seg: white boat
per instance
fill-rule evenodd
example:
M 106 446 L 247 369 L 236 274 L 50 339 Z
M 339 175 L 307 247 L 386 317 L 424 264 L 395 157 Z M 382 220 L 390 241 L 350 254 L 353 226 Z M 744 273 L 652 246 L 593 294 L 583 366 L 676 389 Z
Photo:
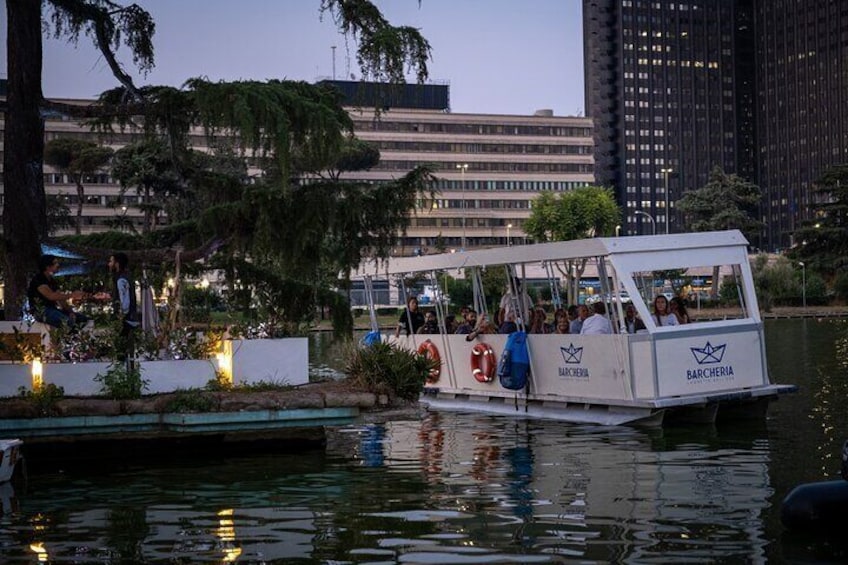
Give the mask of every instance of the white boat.
M 528 273 L 546 273 L 551 280 L 580 266 L 596 271 L 601 295 L 609 298 L 607 316 L 615 333 L 604 335 L 528 334 L 526 339 L 530 370 L 526 387 L 518 391 L 502 388 L 497 377 L 489 381 L 492 357 L 499 359 L 507 341 L 507 335 L 482 335 L 468 342 L 465 335 L 386 335 L 382 338 L 414 351 L 435 350 L 442 361 L 440 371 L 425 387 L 421 401 L 435 409 L 472 411 L 557 419 L 582 423 L 659 425 L 675 422 L 711 422 L 724 417 L 764 418 L 769 402 L 797 387 L 769 382 L 763 329 L 747 253 L 748 243 L 739 230 L 700 233 L 588 239 L 394 259 L 361 275 L 367 289 L 373 288 L 373 278 L 425 275 L 436 285 L 443 273 L 465 272 L 472 280 L 478 312 L 486 306 L 480 270 L 504 267 L 512 278 L 530 280 Z M 739 307 L 721 320 L 709 320 L 703 312 L 693 323 L 675 326 L 659 326 L 648 304 L 669 288 L 697 280 L 702 288 L 718 272 L 723 284 L 737 286 Z M 631 300 L 646 328 L 634 334 L 628 334 L 623 323 L 623 306 Z M 481 366 L 481 351 L 488 357 L 482 371 L 473 372 Z M 446 312 L 438 302 L 435 307 L 440 317 Z M 556 286 L 552 286 L 552 299 L 557 303 Z
M 21 458 L 21 447 L 24 443 L 19 439 L 5 439 L 0 441 L 0 483 L 11 480 L 14 473 L 15 467 Z

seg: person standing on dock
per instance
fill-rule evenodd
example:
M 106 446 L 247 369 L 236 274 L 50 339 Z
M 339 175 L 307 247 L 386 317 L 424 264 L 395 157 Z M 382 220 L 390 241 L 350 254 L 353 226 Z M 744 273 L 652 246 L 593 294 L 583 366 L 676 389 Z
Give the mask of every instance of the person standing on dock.
M 121 339 L 118 345 L 118 361 L 126 360 L 128 364 L 133 360 L 135 345 L 135 332 L 140 324 L 138 312 L 134 281 L 130 278 L 128 267 L 128 258 L 125 253 L 117 252 L 110 256 L 108 264 L 109 271 L 113 276 L 113 283 L 112 302 L 114 315 L 122 322 L 122 326 L 120 335 Z

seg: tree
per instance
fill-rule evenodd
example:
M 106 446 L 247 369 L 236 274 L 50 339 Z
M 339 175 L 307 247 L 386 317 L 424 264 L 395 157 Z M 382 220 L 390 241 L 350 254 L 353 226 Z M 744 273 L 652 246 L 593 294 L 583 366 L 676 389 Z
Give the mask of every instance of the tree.
M 179 172 L 176 168 L 170 152 L 164 140 L 152 136 L 141 141 L 126 146 L 115 153 L 112 168 L 112 175 L 121 185 L 122 189 L 135 188 L 142 199 L 139 208 L 144 212 L 144 233 L 148 233 L 155 228 L 159 212 L 163 210 L 168 196 L 180 192 L 182 185 Z
M 72 138 L 60 138 L 49 141 L 45 147 L 44 162 L 69 175 L 74 182 L 76 186 L 78 200 L 77 205 L 75 230 L 77 235 L 81 233 L 82 214 L 85 197 L 85 189 L 83 181 L 87 175 L 93 174 L 104 167 L 111 159 L 113 152 L 110 148 L 101 146 L 88 141 Z
M 715 166 L 710 173 L 709 181 L 701 188 L 688 192 L 674 204 L 683 215 L 686 228 L 692 231 L 705 231 L 739 229 L 750 239 L 762 225 L 754 216 L 762 195 L 758 186 L 734 174 L 727 174 L 721 167 Z
M 242 147 L 274 159 L 278 168 L 277 179 L 288 184 L 292 147 L 299 145 L 337 149 L 351 123 L 340 107 L 338 95 L 308 84 L 288 81 L 213 83 L 195 79 L 186 84 L 189 92 L 165 88 L 138 89 L 114 56 L 121 44 L 129 48 L 135 64 L 144 73 L 154 64 L 152 37 L 156 28 L 148 13 L 135 5 L 123 6 L 110 0 L 8 0 L 7 4 L 8 24 L 8 109 L 5 132 L 5 204 L 3 213 L 6 296 L 6 311 L 14 316 L 24 292 L 27 272 L 33 270 L 41 241 L 46 237 L 45 204 L 42 175 L 43 131 L 39 110 L 46 106 L 76 117 L 100 118 L 102 123 L 111 123 L 117 116 L 127 121 L 138 115 L 146 130 L 164 135 L 173 153 L 186 146 L 189 125 L 200 124 L 211 130 L 224 127 L 241 136 Z M 391 26 L 369 0 L 321 0 L 321 12 L 331 14 L 338 27 L 358 40 L 357 57 L 364 75 L 379 80 L 402 81 L 408 67 L 413 70 L 420 81 L 426 78 L 431 46 L 414 28 Z M 98 106 L 81 108 L 44 100 L 41 91 L 41 53 L 42 5 L 47 6 L 55 35 L 77 41 L 82 33 L 93 40 L 122 87 L 105 95 Z M 266 229 L 260 216 L 257 228 Z
M 610 189 L 594 186 L 586 186 L 564 193 L 543 193 L 534 200 L 530 217 L 524 224 L 525 233 L 538 242 L 555 241 L 566 241 L 585 238 L 612 235 L 621 218 L 621 212 Z M 576 303 L 579 295 L 579 281 L 585 269 L 587 258 L 574 261 L 567 261 L 564 267 L 557 264 L 558 269 L 565 277 L 569 286 L 568 298 L 570 303 Z
M 796 244 L 790 252 L 793 258 L 805 262 L 807 268 L 832 276 L 848 271 L 848 165 L 838 165 L 827 169 L 815 184 L 815 191 L 817 204 L 813 210 L 813 219 L 805 222 L 800 229 L 795 232 L 794 237 Z
M 727 174 L 721 167 L 717 166 L 711 170 L 708 183 L 700 188 L 687 193 L 675 203 L 675 207 L 683 214 L 685 227 L 693 232 L 738 229 L 750 240 L 763 224 L 753 217 L 761 200 L 761 191 L 758 186 L 734 174 Z M 713 266 L 713 285 L 711 293 L 713 297 L 718 296 L 719 274 L 719 266 Z
M 132 83 L 115 59 L 114 53 L 121 44 L 130 48 L 135 63 L 144 71 L 153 66 L 153 50 L 151 40 L 155 28 L 148 13 L 134 5 L 124 7 L 106 0 L 7 0 L 7 56 L 8 84 L 4 139 L 4 201 L 3 212 L 5 311 L 7 317 L 14 318 L 20 315 L 20 305 L 25 291 L 27 272 L 33 272 L 40 252 L 40 243 L 47 236 L 46 201 L 43 183 L 44 133 L 41 111 L 44 102 L 41 85 L 42 65 L 42 3 L 51 7 L 51 19 L 57 36 L 64 35 L 76 42 L 82 32 L 91 37 L 120 81 L 130 87 Z

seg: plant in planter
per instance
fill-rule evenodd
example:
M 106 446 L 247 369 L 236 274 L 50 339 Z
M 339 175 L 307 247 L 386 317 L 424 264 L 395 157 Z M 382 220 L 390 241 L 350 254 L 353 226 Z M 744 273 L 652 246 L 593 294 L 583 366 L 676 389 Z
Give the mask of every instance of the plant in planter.
M 439 361 L 420 356 L 415 353 L 388 343 L 377 342 L 370 346 L 354 349 L 348 356 L 346 371 L 349 381 L 356 386 L 375 393 L 384 394 L 407 400 L 417 399 L 431 370 L 437 369 Z
M 112 399 L 119 400 L 127 400 L 140 398 L 149 385 L 149 381 L 142 379 L 140 366 L 136 363 L 114 362 L 109 368 L 105 374 L 98 373 L 94 378 L 95 381 L 101 383 L 101 392 Z

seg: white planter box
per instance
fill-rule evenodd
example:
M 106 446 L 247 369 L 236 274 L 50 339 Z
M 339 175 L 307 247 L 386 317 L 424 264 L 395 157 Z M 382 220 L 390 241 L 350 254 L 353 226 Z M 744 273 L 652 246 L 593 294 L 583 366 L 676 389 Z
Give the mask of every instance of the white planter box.
M 30 364 L 5 364 L 0 364 L 0 397 L 15 397 L 19 395 L 18 388 L 22 386 L 27 390 L 31 390 L 32 386 L 32 370 Z
M 170 360 L 168 361 L 141 361 L 141 378 L 148 381 L 148 388 L 144 390 L 144 394 L 150 394 L 171 392 L 178 389 L 203 389 L 209 381 L 216 378 L 216 364 L 211 360 Z
M 285 338 L 282 339 L 233 340 L 233 372 L 234 384 L 247 383 L 256 383 L 261 381 L 292 385 L 299 385 L 309 383 L 308 364 L 308 338 Z
M 66 396 L 100 396 L 101 384 L 93 379 L 99 374 L 105 374 L 112 364 L 105 362 L 84 362 L 82 363 L 51 363 L 43 365 L 43 381 L 45 385 L 51 383 L 63 388 Z

